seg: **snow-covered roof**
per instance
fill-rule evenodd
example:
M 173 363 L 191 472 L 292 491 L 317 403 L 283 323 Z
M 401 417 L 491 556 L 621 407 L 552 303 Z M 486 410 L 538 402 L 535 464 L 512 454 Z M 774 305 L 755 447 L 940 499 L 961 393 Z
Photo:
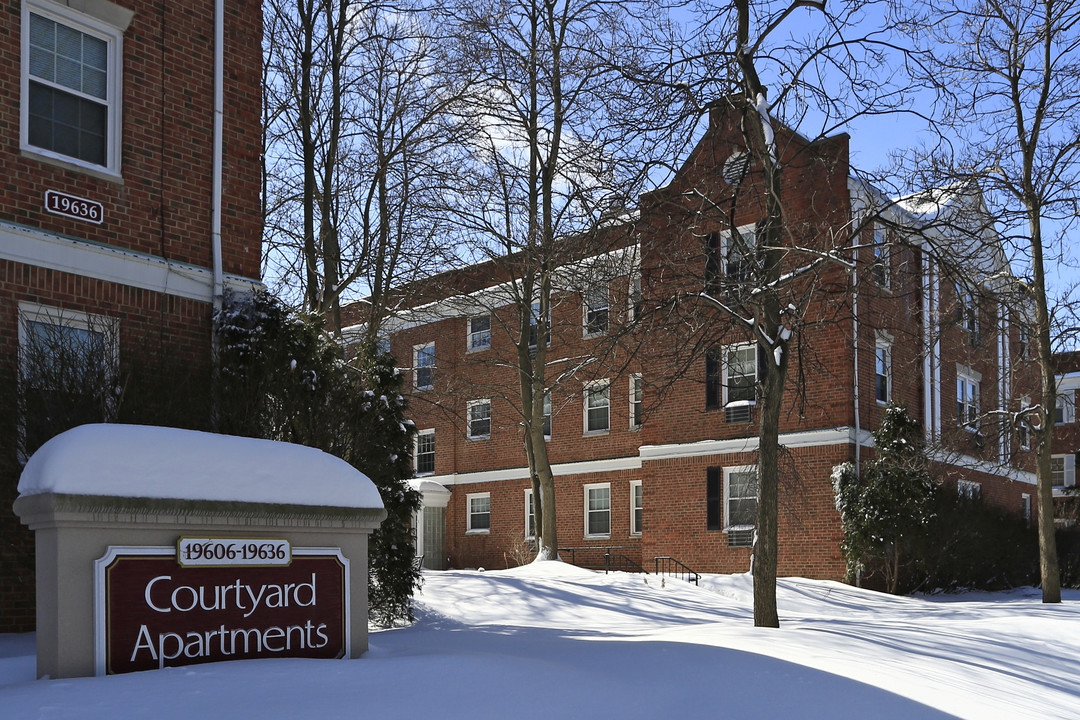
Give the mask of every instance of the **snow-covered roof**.
M 29 459 L 17 486 L 21 496 L 48 493 L 139 498 L 222 501 L 352 508 L 383 508 L 382 498 L 371 479 L 342 460 L 316 449 L 287 443 L 162 427 L 110 424 L 98 424 L 76 427 L 49 440 Z

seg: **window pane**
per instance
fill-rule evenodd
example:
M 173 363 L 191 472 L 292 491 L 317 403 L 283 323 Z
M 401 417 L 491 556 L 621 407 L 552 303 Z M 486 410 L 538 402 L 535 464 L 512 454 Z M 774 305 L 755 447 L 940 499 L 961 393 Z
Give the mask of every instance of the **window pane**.
M 588 519 L 587 532 L 591 535 L 605 535 L 610 534 L 610 489 L 606 487 L 599 488 L 588 488 Z

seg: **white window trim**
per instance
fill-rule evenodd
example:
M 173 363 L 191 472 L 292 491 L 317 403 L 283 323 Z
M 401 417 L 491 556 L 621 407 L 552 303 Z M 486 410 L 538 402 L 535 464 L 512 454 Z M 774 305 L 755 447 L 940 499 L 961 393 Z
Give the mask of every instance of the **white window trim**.
M 543 402 L 546 407 L 542 408 L 542 420 L 547 417 L 548 421 L 547 423 L 549 432 L 544 433 L 544 440 L 550 440 L 553 432 L 553 408 L 551 394 L 551 390 L 545 391 Z
M 1022 515 L 1026 523 L 1030 526 L 1031 518 L 1031 495 L 1024 492 L 1021 496 L 1021 505 Z
M 588 539 L 611 538 L 612 514 L 612 509 L 610 483 L 593 483 L 583 485 L 584 538 Z M 595 489 L 607 489 L 608 493 L 608 533 L 589 534 L 589 491 Z
M 529 532 L 530 518 L 530 505 L 534 508 L 533 501 L 533 492 L 532 488 L 526 488 L 524 491 L 524 527 L 523 529 L 524 539 L 530 541 L 535 540 L 535 534 Z
M 757 525 L 743 525 L 735 526 L 731 525 L 729 514 L 730 494 L 730 475 L 737 473 L 746 473 L 748 472 L 757 473 L 757 466 L 751 465 L 723 467 L 723 511 L 724 515 L 723 526 L 723 532 L 743 530 L 755 530 Z
M 58 3 L 45 0 L 24 0 L 22 5 L 20 111 L 20 151 L 80 170 L 84 170 L 113 179 L 121 178 L 122 137 L 122 85 L 123 33 L 124 29 Z M 29 91 L 30 11 L 49 19 L 105 41 L 108 47 L 106 115 L 107 119 L 106 144 L 106 164 L 100 165 L 29 144 Z M 69 90 L 74 96 L 79 96 L 78 92 Z
M 480 493 L 466 494 L 466 511 L 467 529 L 466 534 L 471 535 L 475 535 L 490 534 L 491 516 L 490 492 L 484 492 Z M 488 500 L 488 508 L 489 528 L 484 528 L 474 529 L 472 526 L 473 519 L 472 504 L 472 499 L 482 499 L 485 498 Z
M 728 281 L 731 277 L 731 270 L 729 267 L 729 260 L 732 247 L 732 230 L 726 229 L 720 232 L 719 244 L 720 246 L 720 261 L 721 283 Z M 748 234 L 752 240 L 747 249 L 752 255 L 756 249 L 756 223 L 752 223 L 747 225 L 739 226 L 735 229 L 741 237 L 746 237 Z
M 642 299 L 642 279 L 639 271 L 635 271 L 630 274 L 628 279 L 627 318 L 632 322 L 639 320 L 637 308 L 638 304 Z
M 1069 389 L 1063 391 L 1059 389 L 1055 401 L 1054 417 L 1056 426 L 1073 423 L 1076 422 L 1075 405 L 1075 390 Z M 1059 407 L 1063 409 L 1062 416 L 1062 421 L 1057 422 L 1057 411 Z
M 721 347 L 721 375 L 722 407 L 728 407 L 730 403 L 729 398 L 729 356 L 731 352 L 751 347 L 754 351 L 754 376 L 755 384 L 761 378 L 758 378 L 758 367 L 757 348 L 756 343 L 738 343 L 740 344 L 728 345 Z M 747 401 L 737 401 L 741 404 L 756 405 L 756 393 L 755 399 Z
M 1020 419 L 1018 423 L 1017 434 L 1020 447 L 1023 450 L 1031 450 L 1031 429 L 1028 425 L 1026 419 Z M 1021 410 L 1030 406 L 1031 400 L 1029 396 L 1020 397 L 1020 408 Z
M 958 480 L 957 485 L 958 496 L 972 500 L 981 499 L 981 483 L 967 480 Z
M 433 475 L 435 470 L 420 472 L 418 468 L 419 462 L 419 443 L 421 437 L 435 436 L 435 428 L 429 428 L 418 431 L 414 439 L 413 466 L 414 476 L 419 477 Z
M 878 286 L 886 290 L 890 289 L 891 281 L 891 258 L 890 247 L 888 243 L 888 230 L 882 223 L 873 223 L 873 237 L 871 251 L 871 260 L 872 264 L 871 277 Z M 879 266 L 883 269 L 883 275 L 879 283 L 875 268 Z M 878 253 L 880 248 L 880 256 Z
M 975 401 L 976 419 L 973 425 L 968 419 L 968 399 L 966 391 L 962 400 L 965 407 L 964 418 L 958 417 L 957 422 L 958 426 L 974 433 L 979 431 L 978 419 L 981 414 L 981 374 L 967 367 L 957 364 L 957 383 L 958 387 L 961 380 L 975 388 Z M 958 394 L 957 399 L 959 405 L 961 400 Z
M 488 312 L 467 317 L 467 338 L 466 336 L 467 345 L 466 352 L 470 353 L 486 351 L 491 347 L 491 316 Z M 476 331 L 473 328 L 473 320 L 480 317 L 487 317 L 489 322 L 487 331 L 482 330 Z M 487 343 L 478 345 L 474 342 L 474 336 L 481 335 L 485 332 L 487 333 Z
M 18 335 L 20 353 L 27 346 L 27 340 L 25 323 L 34 322 L 72 328 L 101 333 L 111 340 L 111 359 L 115 367 L 119 360 L 119 318 L 28 302 L 20 302 L 18 309 L 19 316 Z
M 1075 454 L 1065 454 L 1063 455 L 1053 455 L 1052 460 L 1062 459 L 1063 463 L 1062 484 L 1063 487 L 1071 487 L 1076 485 Z
M 632 430 L 639 430 L 642 426 L 641 417 L 635 411 L 635 405 L 643 405 L 644 395 L 644 389 L 642 383 L 642 375 L 639 373 L 630 374 L 629 381 L 629 428 Z M 639 402 L 635 402 L 635 389 L 640 391 L 643 399 Z
M 419 391 L 432 389 L 434 386 L 433 382 L 436 366 L 434 354 L 435 348 L 435 341 L 431 342 L 413 345 L 413 388 Z M 427 385 L 419 385 L 419 372 L 420 368 L 419 359 L 420 352 L 428 348 L 432 349 L 432 364 L 424 367 L 431 369 L 432 383 Z
M 611 427 L 611 405 L 610 382 L 608 379 L 589 382 L 584 385 L 583 394 L 583 435 L 590 436 L 609 434 Z M 589 398 L 591 393 L 602 388 L 608 389 L 607 406 L 607 425 L 605 429 L 589 430 Z
M 582 338 L 598 337 L 606 334 L 609 332 L 611 320 L 611 304 L 610 289 L 607 284 L 603 282 L 602 286 L 593 290 L 588 290 L 582 293 Z M 604 329 L 593 332 L 589 332 L 589 316 L 590 310 L 606 310 L 607 316 Z M 590 306 L 589 301 L 594 292 L 597 297 L 603 292 L 605 305 Z
M 490 399 L 480 399 L 467 402 L 466 424 L 467 434 L 467 438 L 471 440 L 478 440 L 490 438 L 491 434 L 492 412 Z M 474 407 L 478 407 L 483 405 L 488 405 L 488 433 L 476 435 L 472 434 L 472 429 L 473 421 L 472 412 Z
M 963 330 L 977 336 L 979 331 L 979 312 L 978 299 L 975 293 L 958 284 L 954 286 L 957 297 L 956 301 L 957 305 L 958 323 Z
M 635 496 L 635 488 L 642 488 L 642 480 L 633 480 L 629 482 L 629 509 L 630 507 L 629 524 L 630 530 L 629 535 L 633 537 L 640 537 L 642 534 L 642 527 L 636 527 L 635 512 L 637 509 L 634 502 Z M 643 508 L 643 496 L 642 498 L 642 510 Z M 643 512 L 642 514 L 642 523 L 643 521 Z
M 875 344 L 875 396 L 876 402 L 880 405 L 886 405 L 892 401 L 893 382 L 892 365 L 893 367 L 892 354 L 893 338 L 888 334 L 880 330 L 877 334 Z M 885 350 L 885 381 L 886 391 L 884 400 L 877 397 L 878 353 L 881 350 Z

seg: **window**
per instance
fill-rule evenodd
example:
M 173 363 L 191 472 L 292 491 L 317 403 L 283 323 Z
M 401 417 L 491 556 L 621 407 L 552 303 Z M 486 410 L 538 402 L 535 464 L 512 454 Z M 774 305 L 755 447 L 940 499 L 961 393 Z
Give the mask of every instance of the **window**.
M 52 436 L 81 424 L 114 421 L 117 397 L 115 385 L 118 367 L 118 321 L 114 318 L 20 302 L 18 331 L 19 349 L 17 396 L 19 424 L 20 457 L 27 458 Z
M 490 493 L 467 494 L 467 533 L 485 534 L 490 532 L 490 520 L 491 510 Z
M 720 265 L 721 261 L 719 234 L 714 232 L 709 234 L 705 239 L 704 291 L 709 295 L 718 295 L 720 291 L 721 281 Z
M 383 354 L 388 355 L 391 353 L 391 344 L 389 338 L 379 338 L 376 342 L 376 348 L 379 354 Z
M 1075 486 L 1075 454 L 1067 454 L 1065 455 L 1054 455 L 1051 459 L 1051 465 L 1052 485 L 1068 487 Z
M 435 429 L 427 429 L 419 431 L 415 439 L 414 468 L 416 475 L 429 475 L 434 473 L 435 469 Z
M 430 389 L 433 387 L 435 366 L 435 342 L 414 346 L 414 388 L 418 390 Z
M 629 485 L 630 489 L 630 535 L 639 536 L 642 534 L 643 508 L 643 494 L 641 481 L 630 481 Z
M 491 319 L 489 314 L 481 315 L 470 317 L 468 321 L 468 330 L 469 340 L 468 351 L 472 352 L 489 348 L 491 344 Z
M 610 427 L 610 412 L 609 382 L 605 380 L 591 383 L 585 387 L 584 396 L 584 422 L 586 434 L 607 432 Z
M 610 536 L 610 484 L 593 484 L 584 486 L 585 500 L 585 537 L 605 537 Z
M 630 376 L 630 388 L 629 392 L 630 410 L 630 429 L 637 429 L 641 427 L 643 419 L 642 382 L 642 377 L 636 374 Z
M 543 403 L 543 417 L 542 422 L 544 435 L 546 439 L 550 439 L 552 435 L 552 408 L 551 393 L 550 390 L 545 392 Z
M 978 327 L 978 310 L 976 300 L 973 293 L 960 285 L 956 285 L 957 301 L 957 323 L 964 329 L 972 333 L 973 340 L 977 337 Z
M 873 261 L 871 272 L 874 282 L 881 287 L 888 289 L 890 281 L 890 255 L 886 228 L 880 224 L 875 224 L 873 232 Z
M 525 489 L 525 498 L 524 507 L 525 517 L 524 534 L 526 540 L 531 540 L 535 538 L 535 514 L 533 489 Z
M 1017 435 L 1020 447 L 1025 450 L 1029 450 L 1031 446 L 1030 437 L 1030 427 L 1025 416 L 1018 419 L 1017 424 Z M 1020 409 L 1023 410 L 1030 407 L 1030 397 L 1025 397 L 1020 398 Z
M 1075 422 L 1075 391 L 1071 390 L 1060 392 L 1056 397 L 1054 416 L 1055 425 L 1061 425 Z
M 723 233 L 724 248 L 725 274 L 728 279 L 735 282 L 745 282 L 751 279 L 754 265 L 754 257 L 756 241 L 754 225 L 739 227 L 734 235 L 730 232 Z
M 705 355 L 705 403 L 706 409 L 716 409 L 722 406 L 722 387 L 721 351 L 718 347 L 707 348 Z
M 532 302 L 531 308 L 530 325 L 530 338 L 529 342 L 530 348 L 536 349 L 539 330 L 538 321 L 541 315 L 540 308 L 540 301 Z M 546 328 L 547 340 L 546 344 L 550 345 L 551 339 L 550 335 L 551 327 L 551 310 L 549 305 L 546 320 Z
M 885 335 L 879 332 L 875 350 L 875 396 L 878 403 L 887 404 L 891 399 L 891 340 Z
M 750 547 L 753 543 L 753 535 L 756 522 L 757 500 L 757 468 L 752 466 L 724 468 L 724 530 L 728 535 L 728 547 Z
M 1031 496 L 1028 494 L 1022 494 L 1021 499 L 1021 504 L 1022 516 L 1028 526 L 1030 526 L 1031 518 Z
M 981 376 L 967 368 L 957 368 L 957 421 L 959 425 L 973 431 L 977 429 L 978 418 L 980 413 L 979 397 L 980 397 L 979 387 Z
M 468 437 L 471 439 L 480 439 L 490 437 L 491 429 L 491 404 L 489 399 L 470 401 L 467 407 Z
M 756 384 L 758 376 L 759 366 L 756 343 L 726 347 L 722 383 L 723 403 L 725 410 L 725 420 L 732 423 L 739 422 L 749 422 L 751 418 L 751 407 L 756 403 Z
M 981 498 L 981 484 L 977 482 L 963 480 L 959 480 L 957 486 L 958 493 L 960 497 L 969 500 L 977 500 Z
M 584 311 L 584 336 L 592 336 L 607 333 L 609 324 L 609 291 L 606 283 L 601 283 L 600 286 L 585 293 Z
M 1022 360 L 1028 359 L 1030 348 L 1030 331 L 1026 325 L 1020 325 L 1018 333 L 1019 338 L 1018 343 L 1017 356 Z
M 72 11 L 60 4 L 38 0 L 27 0 L 23 5 L 21 145 L 30 151 L 85 167 L 118 173 L 120 158 L 120 108 L 122 41 L 123 30 L 86 14 Z
M 641 319 L 643 312 L 643 304 L 642 283 L 640 274 L 636 272 L 629 277 L 628 298 L 628 319 L 632 322 Z

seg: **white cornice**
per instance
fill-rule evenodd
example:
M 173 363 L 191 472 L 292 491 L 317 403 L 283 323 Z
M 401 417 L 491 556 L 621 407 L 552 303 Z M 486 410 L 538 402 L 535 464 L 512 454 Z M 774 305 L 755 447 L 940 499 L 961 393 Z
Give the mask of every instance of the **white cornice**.
M 211 302 L 213 297 L 213 276 L 210 269 L 100 244 L 13 224 L 0 222 L 0 260 L 6 260 L 200 301 Z M 225 275 L 226 287 L 248 292 L 262 286 L 260 281 L 233 275 Z
M 642 460 L 647 461 L 756 451 L 759 445 L 759 437 L 749 437 L 724 440 L 709 440 L 692 443 L 643 446 L 638 450 Z M 780 444 L 788 448 L 798 448 L 847 444 L 854 444 L 856 435 L 854 428 L 846 427 L 783 434 L 779 438 Z M 865 446 L 872 446 L 872 438 L 869 432 L 863 431 L 859 434 L 860 443 Z

